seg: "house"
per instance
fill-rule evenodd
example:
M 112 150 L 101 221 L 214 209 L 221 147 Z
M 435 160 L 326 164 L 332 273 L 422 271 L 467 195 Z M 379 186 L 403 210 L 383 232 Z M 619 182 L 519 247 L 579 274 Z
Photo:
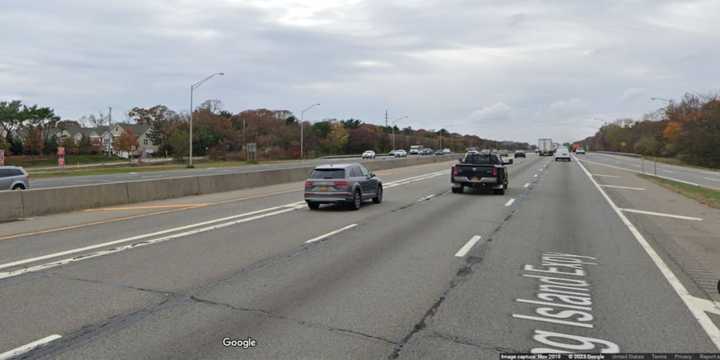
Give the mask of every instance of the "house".
M 294 117 L 293 113 L 287 110 L 275 110 L 274 112 L 273 110 L 273 115 L 276 119 L 280 120 L 285 121 L 292 117 Z
M 105 144 L 111 144 L 110 139 L 114 140 L 120 137 L 124 133 L 129 130 L 136 136 L 138 137 L 138 146 L 133 155 L 138 156 L 143 154 L 147 155 L 151 155 L 157 152 L 158 148 L 157 146 L 153 144 L 150 138 L 151 126 L 144 124 L 138 124 L 116 123 L 108 131 L 104 132 L 102 136 Z M 113 151 L 120 157 L 128 157 L 129 153 Z

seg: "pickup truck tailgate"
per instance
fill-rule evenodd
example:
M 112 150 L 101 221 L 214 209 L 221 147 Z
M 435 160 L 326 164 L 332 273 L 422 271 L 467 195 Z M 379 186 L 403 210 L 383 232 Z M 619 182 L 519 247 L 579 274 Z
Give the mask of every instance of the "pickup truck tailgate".
M 457 172 L 456 176 L 466 177 L 470 179 L 477 177 L 494 177 L 493 173 L 494 165 L 467 165 L 459 164 L 455 165 Z

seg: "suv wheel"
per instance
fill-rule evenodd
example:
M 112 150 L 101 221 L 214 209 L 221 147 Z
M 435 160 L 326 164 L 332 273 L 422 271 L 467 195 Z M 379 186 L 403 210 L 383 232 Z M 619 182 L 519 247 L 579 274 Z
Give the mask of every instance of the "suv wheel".
M 375 204 L 378 204 L 382 202 L 383 198 L 383 190 L 382 186 L 378 186 L 378 188 L 376 196 L 372 199 Z
M 461 186 L 459 187 L 451 187 L 452 193 L 462 193 L 464 188 Z
M 353 199 L 350 205 L 352 210 L 357 210 L 361 208 L 362 204 L 362 196 L 360 190 L 356 190 L 353 195 Z
M 307 201 L 307 206 L 308 204 L 309 209 L 314 210 L 320 209 L 319 208 L 320 204 L 315 202 Z
M 26 188 L 22 185 L 20 184 L 16 184 L 18 185 L 13 186 L 12 190 L 23 190 Z

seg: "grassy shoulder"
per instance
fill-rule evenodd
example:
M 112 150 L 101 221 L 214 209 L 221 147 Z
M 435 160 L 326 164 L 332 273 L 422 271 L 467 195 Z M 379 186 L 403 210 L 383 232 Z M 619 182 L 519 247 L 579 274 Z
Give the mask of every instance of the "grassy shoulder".
M 711 207 L 720 209 L 720 191 L 687 184 L 643 174 L 638 174 L 640 177 L 653 182 L 665 188 L 673 191 Z
M 688 167 L 704 170 L 713 171 L 717 171 L 720 169 L 716 168 L 706 167 L 690 164 L 677 158 L 659 157 L 646 156 L 644 161 L 651 161 L 655 160 L 660 163 L 664 163 L 666 164 L 679 166 Z
M 185 163 L 172 163 L 168 164 L 162 164 L 134 165 L 92 168 L 78 168 L 74 169 L 70 167 L 63 170 L 41 171 L 32 172 L 32 169 L 28 169 L 32 178 L 48 178 L 72 176 L 88 176 L 129 173 L 170 171 L 187 169 Z M 193 167 L 197 169 L 212 168 L 218 168 L 239 167 L 251 164 L 243 161 L 207 161 L 205 162 L 195 162 Z

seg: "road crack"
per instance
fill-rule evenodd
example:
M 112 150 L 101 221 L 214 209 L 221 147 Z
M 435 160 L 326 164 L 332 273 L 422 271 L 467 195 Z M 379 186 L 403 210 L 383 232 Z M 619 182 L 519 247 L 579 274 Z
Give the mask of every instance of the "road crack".
M 350 329 L 335 327 L 325 324 L 297 319 L 281 315 L 275 314 L 267 310 L 254 308 L 249 308 L 239 307 L 234 305 L 201 298 L 194 296 L 190 296 L 190 299 L 197 302 L 210 305 L 224 307 L 234 311 L 258 313 L 268 318 L 279 320 L 289 321 L 301 326 L 310 328 L 319 329 L 331 332 L 363 337 L 393 345 L 397 345 L 397 342 L 381 337 L 365 333 Z

